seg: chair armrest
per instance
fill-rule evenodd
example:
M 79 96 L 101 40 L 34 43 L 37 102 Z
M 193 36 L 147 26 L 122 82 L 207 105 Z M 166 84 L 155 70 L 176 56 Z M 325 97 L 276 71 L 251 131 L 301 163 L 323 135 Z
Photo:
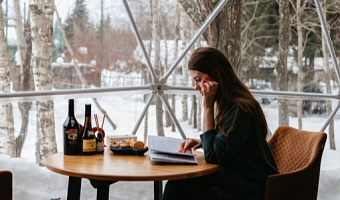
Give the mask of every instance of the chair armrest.
M 271 200 L 275 199 L 276 200 L 302 200 L 306 199 L 311 200 L 316 200 L 317 196 L 318 189 L 319 175 L 319 171 L 311 169 L 305 169 L 303 170 L 299 170 L 284 174 L 276 174 L 268 176 L 266 186 L 265 192 L 265 196 L 264 200 Z
M 0 193 L 1 199 L 6 200 L 12 200 L 12 173 L 9 171 L 0 171 Z

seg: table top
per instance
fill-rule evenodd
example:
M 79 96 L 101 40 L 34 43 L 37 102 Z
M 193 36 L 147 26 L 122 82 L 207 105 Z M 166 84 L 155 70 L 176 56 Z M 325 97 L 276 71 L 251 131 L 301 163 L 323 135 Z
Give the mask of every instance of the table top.
M 88 155 L 65 155 L 61 152 L 50 156 L 45 160 L 45 164 L 48 169 L 54 172 L 65 175 L 75 177 L 86 178 L 96 180 L 125 181 L 150 181 L 171 180 L 193 178 L 210 174 L 217 171 L 220 167 L 216 164 L 212 164 L 206 163 L 202 152 L 195 152 L 198 161 L 198 165 L 163 164 L 153 164 L 149 159 L 148 151 L 144 156 L 130 155 L 115 155 L 110 149 L 106 148 L 104 154 Z

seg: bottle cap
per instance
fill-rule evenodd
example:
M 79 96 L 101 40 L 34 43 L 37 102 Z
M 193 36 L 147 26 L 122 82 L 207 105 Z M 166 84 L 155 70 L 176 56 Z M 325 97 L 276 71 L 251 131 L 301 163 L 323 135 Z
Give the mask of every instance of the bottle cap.
M 90 117 L 91 115 L 91 104 L 85 104 L 85 116 Z

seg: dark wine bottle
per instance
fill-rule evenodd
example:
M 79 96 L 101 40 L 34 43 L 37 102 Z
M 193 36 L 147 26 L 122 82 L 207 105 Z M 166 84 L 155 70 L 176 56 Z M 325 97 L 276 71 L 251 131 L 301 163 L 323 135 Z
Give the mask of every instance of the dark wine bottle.
M 64 154 L 67 155 L 78 155 L 80 152 L 80 146 L 81 138 L 80 134 L 79 125 L 74 115 L 74 101 L 73 99 L 69 99 L 68 104 L 68 115 L 63 125 L 63 130 L 64 134 L 63 134 Z
M 85 107 L 85 120 L 82 135 L 82 139 L 81 154 L 86 155 L 92 155 L 96 153 L 96 139 L 94 133 L 92 129 L 91 120 L 91 104 L 86 104 Z

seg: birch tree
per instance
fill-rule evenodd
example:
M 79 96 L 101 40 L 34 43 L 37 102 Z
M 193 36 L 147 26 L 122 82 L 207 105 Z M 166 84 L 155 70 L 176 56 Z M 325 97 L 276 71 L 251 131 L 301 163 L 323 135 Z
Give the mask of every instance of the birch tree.
M 15 147 L 14 132 L 13 109 L 11 103 L 1 103 L 0 106 L 0 154 L 7 154 L 14 158 L 15 155 Z M 3 18 L 2 3 L 0 2 L 0 41 L 0 93 L 10 93 L 10 64 L 8 55 L 7 50 L 7 44 L 5 35 L 4 31 Z
M 305 4 L 301 6 L 301 0 L 297 0 L 296 5 L 296 18 L 297 24 L 298 44 L 298 57 L 297 55 L 298 63 L 298 73 L 297 88 L 298 92 L 302 92 L 303 88 L 302 84 L 303 80 L 302 62 L 303 54 L 303 38 L 302 25 L 301 16 L 304 9 Z M 302 107 L 302 100 L 298 100 L 297 103 L 297 108 L 298 124 L 298 128 L 301 129 L 302 129 L 302 116 L 303 112 Z
M 32 69 L 30 66 L 30 60 L 32 51 L 31 47 L 31 33 L 29 19 L 27 21 L 25 25 L 25 29 L 23 29 L 22 18 L 20 8 L 19 0 L 14 0 L 13 2 L 15 22 L 16 26 L 15 27 L 17 39 L 17 47 L 19 54 L 20 59 L 19 63 L 20 67 L 20 79 L 13 81 L 13 85 L 18 85 L 19 91 L 31 91 L 35 88 L 32 88 L 31 79 Z M 32 104 L 31 100 L 26 102 L 18 102 L 18 106 L 20 111 L 21 117 L 21 127 L 20 132 L 16 139 L 16 156 L 20 158 L 21 154 L 22 148 L 26 139 L 28 130 L 29 114 Z M 24 35 L 27 37 L 25 41 Z
M 175 19 L 175 23 L 174 42 L 174 58 L 177 59 L 178 55 L 179 46 L 180 30 L 180 22 L 181 16 L 180 18 L 181 11 L 178 3 L 176 3 Z M 176 95 L 174 94 L 171 95 L 172 103 L 172 110 L 175 115 L 176 112 Z M 172 84 L 175 85 L 176 85 L 176 80 L 177 74 L 175 69 L 172 73 Z M 172 122 L 171 125 L 171 130 L 174 132 L 176 129 L 175 123 Z
M 326 43 L 325 35 L 323 33 L 322 35 L 322 43 L 323 61 L 324 71 L 326 79 L 325 81 L 326 85 L 326 91 L 329 95 L 330 94 L 332 93 L 331 84 L 332 71 L 330 70 L 329 61 L 330 53 L 328 50 Z M 330 149 L 336 150 L 334 135 L 334 120 L 332 119 L 329 124 L 328 134 L 329 136 Z M 323 13 L 324 17 L 326 23 L 327 21 L 327 15 L 324 13 L 327 13 L 327 5 L 326 0 L 323 0 Z M 330 100 L 328 101 L 327 102 L 327 112 L 329 116 L 332 112 L 332 101 Z M 328 30 L 329 32 L 329 26 L 330 25 L 326 24 Z
M 191 103 L 192 103 L 190 112 L 189 125 L 193 125 L 193 128 L 198 128 L 198 117 L 197 100 L 197 96 L 195 95 L 191 95 Z M 188 32 L 190 33 L 190 37 L 194 37 L 193 36 L 195 33 L 195 25 L 188 20 L 187 19 L 188 25 L 188 26 L 190 29 Z M 198 46 L 200 40 L 197 40 L 195 44 L 193 46 L 189 51 L 189 55 L 191 55 L 194 49 Z M 189 79 L 188 82 L 193 80 L 191 79 Z M 187 66 L 184 67 L 187 68 Z M 190 27 L 189 25 L 190 23 Z
M 198 104 L 197 107 L 197 129 L 198 131 L 202 131 L 203 129 L 202 111 L 202 97 L 200 94 L 197 99 Z M 195 47 L 200 47 L 201 45 L 200 40 L 198 40 L 197 42 L 196 40 L 196 44 Z M 193 27 L 194 29 L 194 26 Z
M 52 56 L 52 49 L 53 43 L 52 39 L 53 31 L 53 24 L 54 2 L 49 0 L 31 0 L 29 1 L 32 38 L 32 53 L 31 64 L 33 68 L 34 83 L 36 91 L 48 91 L 52 90 L 52 74 L 51 70 Z M 41 100 L 37 101 L 36 128 L 37 132 L 36 141 L 36 162 L 43 167 L 45 158 L 52 154 L 57 152 L 57 148 L 55 136 L 54 104 L 53 100 Z
M 161 34 L 160 19 L 161 19 L 160 12 L 159 1 L 155 0 L 152 0 L 152 22 L 153 20 L 152 29 L 152 37 L 153 49 L 152 49 L 154 53 L 154 61 L 153 65 L 158 76 L 159 77 L 161 77 L 162 73 L 161 67 L 160 56 L 160 37 L 162 33 Z M 162 106 L 162 102 L 161 100 L 157 95 L 156 100 L 156 115 L 157 131 L 158 135 L 163 136 L 164 136 L 163 119 L 163 114 L 164 112 Z
M 180 22 L 180 35 L 182 43 L 182 45 L 181 49 L 184 49 L 187 45 L 188 35 L 187 24 L 188 26 L 186 14 L 187 13 L 181 12 L 180 17 L 181 17 Z M 187 86 L 188 84 L 188 77 L 189 75 L 187 67 L 185 66 L 187 63 L 187 56 L 184 56 L 182 62 L 181 62 L 183 66 L 182 67 L 182 85 Z M 187 121 L 188 119 L 188 95 L 183 94 L 182 97 L 182 119 L 183 121 Z
M 309 1 L 298 0 L 296 1 L 290 1 L 291 5 L 295 12 L 295 16 L 293 17 L 291 27 L 296 27 L 297 43 L 297 63 L 298 67 L 297 88 L 297 92 L 311 92 L 308 86 L 315 82 L 314 77 L 310 74 L 314 73 L 314 69 L 308 69 L 307 71 L 307 66 L 304 66 L 303 59 L 305 50 L 309 51 L 307 45 L 309 41 L 308 38 L 312 37 L 313 32 L 316 32 L 317 26 L 319 26 L 319 23 L 315 17 L 311 16 L 311 11 L 308 9 L 312 9 L 308 5 Z M 297 106 L 298 126 L 299 130 L 303 128 L 302 120 L 303 112 L 304 112 L 303 107 L 303 100 L 297 100 Z M 315 12 L 315 8 L 312 8 L 314 14 Z M 292 31 L 293 35 L 295 33 Z M 306 71 L 303 70 L 306 69 Z
M 148 130 L 148 123 L 149 115 L 148 111 L 146 111 L 144 119 L 144 142 L 147 142 Z M 149 25 L 151 28 L 152 30 L 153 19 L 152 4 L 152 0 L 149 0 L 150 6 L 150 17 L 148 21 Z M 151 80 L 150 74 L 146 69 L 144 70 L 143 71 L 145 83 L 150 83 L 150 78 Z M 151 55 L 152 47 L 152 42 L 150 41 L 148 45 L 148 55 Z M 145 94 L 143 98 L 145 103 L 147 101 L 147 97 L 149 97 L 149 95 Z M 152 31 L 150 31 L 148 36 L 150 37 L 148 38 L 152 38 Z
M 20 67 L 22 73 L 23 71 L 23 60 L 25 60 L 24 55 L 25 57 L 25 47 L 23 29 L 23 24 L 22 24 L 20 8 L 19 0 L 13 0 L 13 2 L 15 22 L 16 27 L 15 28 L 17 39 L 17 48 L 19 53 L 20 61 Z
M 162 74 L 164 74 L 164 72 L 168 70 L 168 62 L 169 56 L 168 41 L 169 33 L 167 30 L 167 26 L 168 26 L 166 18 L 168 16 L 164 15 L 164 12 L 167 13 L 168 13 L 170 9 L 169 10 L 170 5 L 165 4 L 164 7 L 168 10 L 165 10 L 165 11 L 161 13 L 161 22 L 162 28 L 161 26 L 162 38 L 163 42 L 164 40 L 164 44 L 165 56 L 161 58 L 164 60 L 164 68 L 162 68 Z M 171 126 L 172 122 L 170 114 L 166 108 L 165 113 L 165 127 L 167 127 Z M 170 95 L 166 94 L 165 95 L 166 99 L 169 99 Z
M 287 60 L 289 48 L 290 38 L 290 5 L 289 1 L 285 0 L 279 0 L 279 17 L 280 15 L 279 24 L 279 54 L 278 61 L 276 65 L 277 78 L 276 82 L 276 86 L 278 91 L 287 91 L 288 86 L 287 75 Z M 279 103 L 279 126 L 285 125 L 289 125 L 288 101 L 287 99 L 286 99 L 279 99 L 278 103 Z

